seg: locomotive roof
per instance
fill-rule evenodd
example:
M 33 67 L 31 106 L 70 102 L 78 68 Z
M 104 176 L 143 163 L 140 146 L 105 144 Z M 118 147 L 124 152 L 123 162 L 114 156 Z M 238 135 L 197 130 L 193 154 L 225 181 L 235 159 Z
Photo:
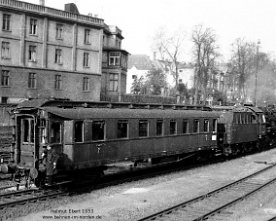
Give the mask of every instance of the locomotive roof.
M 211 108 L 216 111 L 222 111 L 239 112 L 250 112 L 261 113 L 263 112 L 260 108 L 252 106 L 215 106 Z
M 53 107 L 43 107 L 41 109 L 62 118 L 75 120 L 96 119 L 96 118 L 100 119 L 109 118 L 140 118 L 138 119 L 147 118 L 184 118 L 193 117 L 197 118 L 212 117 L 219 117 L 218 113 L 210 111 L 190 110 L 181 110 L 163 109 L 165 110 L 159 109 L 139 109 L 117 108 L 68 108 L 68 109 Z

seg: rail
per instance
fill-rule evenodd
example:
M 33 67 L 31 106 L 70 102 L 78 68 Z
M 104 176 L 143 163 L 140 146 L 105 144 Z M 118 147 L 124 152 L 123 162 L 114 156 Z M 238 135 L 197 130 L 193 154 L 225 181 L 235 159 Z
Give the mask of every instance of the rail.
M 203 220 L 207 220 L 208 217 L 218 215 L 223 221 L 223 210 L 242 200 L 272 183 L 276 182 L 276 178 L 275 175 L 272 179 L 269 175 L 269 179 L 265 180 L 266 179 L 256 181 L 256 176 L 261 175 L 265 172 L 271 169 L 275 169 L 276 164 L 274 164 L 246 177 L 215 190 L 211 192 L 182 203 L 151 215 L 143 218 L 138 221 L 155 220 L 170 220 L 171 217 L 179 219 L 176 220 L 181 220 L 181 218 L 186 217 L 185 221 L 186 220 L 197 221 Z

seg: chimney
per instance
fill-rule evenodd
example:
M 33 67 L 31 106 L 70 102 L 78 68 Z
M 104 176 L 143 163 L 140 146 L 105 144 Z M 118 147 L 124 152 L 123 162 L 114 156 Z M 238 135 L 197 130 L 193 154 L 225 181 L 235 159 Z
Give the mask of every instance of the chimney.
M 39 4 L 42 6 L 45 6 L 45 0 L 39 0 Z

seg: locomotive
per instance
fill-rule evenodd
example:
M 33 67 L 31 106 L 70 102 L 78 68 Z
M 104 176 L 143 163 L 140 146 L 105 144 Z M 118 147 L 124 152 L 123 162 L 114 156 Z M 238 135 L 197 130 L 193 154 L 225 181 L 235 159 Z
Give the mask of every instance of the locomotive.
M 218 120 L 218 147 L 222 150 L 224 156 L 231 156 L 240 154 L 248 152 L 259 149 L 265 145 L 266 135 L 266 119 L 263 111 L 257 107 L 240 105 L 234 106 L 221 106 L 213 107 L 213 110 L 219 112 L 220 116 Z
M 13 116 L 15 128 L 14 165 L 5 165 L 9 170 L 20 171 L 25 174 L 28 180 L 33 180 L 37 186 L 51 185 L 69 180 L 87 177 L 99 176 L 111 165 L 115 165 L 124 162 L 129 162 L 136 166 L 145 162 L 151 165 L 175 161 L 180 161 L 195 156 L 212 156 L 220 154 L 231 155 L 257 148 L 266 134 L 264 112 L 256 107 L 218 107 L 212 108 L 204 106 L 152 104 L 111 103 L 103 102 L 84 102 L 57 100 L 30 100 L 19 105 L 13 111 Z

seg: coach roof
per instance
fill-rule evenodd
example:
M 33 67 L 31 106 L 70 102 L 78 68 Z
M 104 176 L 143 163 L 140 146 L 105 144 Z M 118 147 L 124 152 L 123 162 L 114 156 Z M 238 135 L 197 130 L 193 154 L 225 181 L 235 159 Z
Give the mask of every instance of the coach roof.
M 126 118 L 140 119 L 147 118 L 211 118 L 209 117 L 216 118 L 219 116 L 218 113 L 210 111 L 190 110 L 181 110 L 163 109 L 165 110 L 159 109 L 139 109 L 117 108 L 70 108 L 66 109 L 62 108 L 52 107 L 43 107 L 41 109 L 46 111 L 57 116 L 67 119 L 77 120 L 92 119 L 103 119 L 108 118 L 106 119 Z

